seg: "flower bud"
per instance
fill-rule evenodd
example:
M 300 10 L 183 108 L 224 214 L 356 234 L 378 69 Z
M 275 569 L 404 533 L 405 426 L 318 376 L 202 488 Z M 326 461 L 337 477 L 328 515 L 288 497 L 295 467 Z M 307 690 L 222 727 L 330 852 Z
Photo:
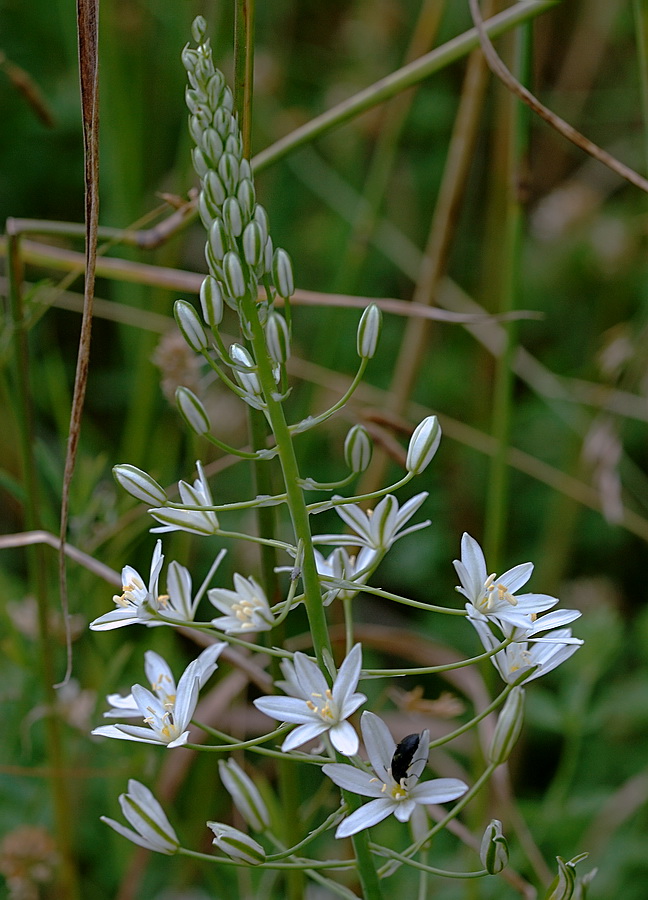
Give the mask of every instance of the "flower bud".
M 294 283 L 291 260 L 286 251 L 278 247 L 274 254 L 272 266 L 272 276 L 278 295 L 285 299 L 289 298 L 294 292 Z
M 246 292 L 246 283 L 241 262 L 237 254 L 232 251 L 228 251 L 223 258 L 223 271 L 225 286 L 230 296 L 239 299 L 245 296 Z
M 198 93 L 194 88 L 187 87 L 185 90 L 185 101 L 190 113 L 196 113 L 196 112 L 200 105 L 200 98 Z
M 213 169 L 209 169 L 203 177 L 203 189 L 211 202 L 211 204 L 216 210 L 220 210 L 227 196 L 225 188 L 221 180 L 217 174 Z
M 215 258 L 218 262 L 222 262 L 228 247 L 228 240 L 226 231 L 221 218 L 215 218 L 209 229 L 209 245 Z
M 256 221 L 252 221 L 244 228 L 242 239 L 243 250 L 246 262 L 251 266 L 255 267 L 263 260 L 264 246 L 264 241 L 261 229 Z
M 253 177 L 251 167 L 248 159 L 242 158 L 239 163 L 239 180 L 246 179 L 253 183 Z
M 165 505 L 168 499 L 165 491 L 152 477 L 142 470 L 130 464 L 121 464 L 113 467 L 113 474 L 118 484 L 132 496 L 150 505 L 161 506 Z
M 268 237 L 265 244 L 263 265 L 265 273 L 271 274 L 273 265 L 274 249 L 272 238 Z
M 508 759 L 519 736 L 523 723 L 524 703 L 525 693 L 522 687 L 518 686 L 513 688 L 506 700 L 499 716 L 488 753 L 489 760 L 496 765 L 500 765 Z
M 187 45 L 182 51 L 181 58 L 183 64 L 186 70 L 190 73 L 194 70 L 199 58 L 198 52 Z
M 498 820 L 494 818 L 486 828 L 482 839 L 480 851 L 480 857 L 482 864 L 489 874 L 494 875 L 502 871 L 508 864 L 509 854 L 508 847 L 508 843 L 502 831 L 502 823 Z
M 175 397 L 179 411 L 189 428 L 198 435 L 203 435 L 208 433 L 211 428 L 211 424 L 203 405 L 195 394 L 187 388 L 181 386 L 176 389 Z
M 239 161 L 242 159 L 242 141 L 237 127 L 233 132 L 231 128 L 225 142 L 225 151 L 231 154 Z M 239 172 L 239 180 L 240 178 L 240 170 Z
M 239 344 L 235 343 L 230 346 L 229 351 L 234 367 L 234 374 L 237 380 L 245 392 L 252 398 L 262 398 L 262 392 L 260 383 L 256 374 L 254 362 L 249 352 Z
M 193 306 L 185 300 L 178 300 L 174 305 L 174 316 L 177 324 L 184 338 L 191 349 L 198 353 L 207 349 L 209 345 L 205 330 Z
M 364 359 L 372 358 L 375 353 L 382 325 L 382 313 L 379 307 L 375 304 L 371 304 L 364 311 L 360 320 L 357 333 L 357 351 L 359 356 Z
M 224 148 L 222 140 L 217 131 L 211 127 L 204 130 L 200 136 L 200 142 L 201 148 L 213 167 L 217 165 L 219 160 L 223 153 Z
M 266 342 L 267 347 L 270 358 L 276 363 L 281 364 L 285 363 L 290 354 L 290 337 L 287 323 L 284 317 L 273 310 L 269 315 L 265 328 Z
M 259 865 L 265 861 L 266 855 L 263 847 L 246 834 L 231 826 L 216 822 L 207 822 L 208 827 L 213 831 L 215 836 L 212 843 L 232 859 L 240 860 L 252 865 Z
M 237 158 L 230 153 L 225 151 L 218 164 L 218 173 L 225 186 L 226 190 L 230 194 L 234 192 L 239 178 L 239 166 Z
M 248 221 L 252 218 L 256 201 L 255 191 L 252 181 L 248 179 L 240 179 L 237 191 L 237 198 L 245 221 Z
M 365 471 L 369 465 L 372 455 L 372 445 L 371 440 L 367 431 L 362 425 L 356 424 L 349 431 L 345 440 L 344 449 L 345 460 L 351 471 L 355 473 L 359 473 Z
M 199 145 L 203 138 L 203 130 L 204 132 L 203 124 L 200 117 L 195 114 L 189 115 L 189 123 L 188 125 L 190 134 L 196 144 Z
M 253 219 L 257 224 L 261 231 L 263 246 L 266 243 L 269 232 L 269 226 L 268 217 L 265 208 L 259 204 L 256 203 L 253 214 Z
M 206 191 L 202 190 L 199 195 L 198 200 L 198 209 L 201 220 L 205 228 L 209 229 L 218 214 L 218 210 L 212 203 Z
M 208 164 L 201 150 L 197 146 L 191 150 L 192 155 L 193 167 L 196 173 L 201 179 L 205 177 L 209 170 Z M 191 119 L 193 120 L 196 118 L 192 116 Z
M 270 825 L 270 819 L 268 811 L 255 784 L 234 759 L 230 758 L 226 761 L 221 759 L 218 764 L 222 782 L 240 813 L 250 827 L 256 831 L 262 831 Z
M 565 862 L 561 857 L 557 857 L 558 867 L 558 874 L 551 884 L 545 896 L 545 900 L 570 900 L 574 895 L 574 891 L 576 880 L 575 868 L 571 862 Z
M 236 198 L 232 197 L 227 197 L 224 202 L 222 211 L 225 227 L 232 238 L 235 238 L 241 235 L 243 228 L 243 220 L 241 208 Z
M 192 36 L 196 44 L 200 44 L 204 42 L 207 31 L 207 24 L 205 19 L 203 16 L 197 15 L 194 20 L 191 27 Z
M 424 471 L 437 451 L 441 438 L 442 431 L 436 416 L 428 416 L 415 429 L 409 443 L 406 461 L 406 468 L 410 473 L 417 475 Z
M 206 90 L 208 99 L 208 103 L 211 109 L 215 110 L 221 105 L 222 95 L 225 85 L 225 80 L 223 75 L 218 69 L 210 76 L 206 86 Z
M 216 329 L 222 320 L 224 311 L 222 293 L 218 281 L 212 276 L 207 276 L 202 283 L 200 290 L 200 298 L 204 321 L 212 329 Z

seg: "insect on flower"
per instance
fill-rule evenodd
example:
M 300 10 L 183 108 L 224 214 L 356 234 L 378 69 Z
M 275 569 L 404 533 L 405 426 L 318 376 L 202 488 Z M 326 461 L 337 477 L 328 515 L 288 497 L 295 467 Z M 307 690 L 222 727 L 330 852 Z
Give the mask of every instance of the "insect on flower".
M 395 782 L 399 783 L 404 779 L 408 777 L 408 772 L 414 760 L 415 754 L 419 746 L 421 735 L 420 733 L 413 733 L 404 737 L 397 745 L 392 758 L 390 768 L 392 776 Z

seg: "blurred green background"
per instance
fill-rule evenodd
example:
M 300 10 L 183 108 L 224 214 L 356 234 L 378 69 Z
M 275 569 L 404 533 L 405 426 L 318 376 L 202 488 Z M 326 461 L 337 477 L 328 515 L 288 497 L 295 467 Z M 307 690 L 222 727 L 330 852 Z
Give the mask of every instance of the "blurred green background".
M 446 435 L 432 466 L 410 489 L 431 492 L 422 511 L 433 526 L 398 544 L 380 569 L 378 584 L 432 603 L 456 605 L 453 568 L 463 530 L 486 542 L 490 569 L 502 570 L 529 559 L 537 564 L 530 589 L 553 594 L 584 612 L 573 631 L 587 643 L 571 661 L 529 690 L 525 736 L 511 768 L 515 795 L 546 861 L 588 850 L 599 873 L 588 897 L 644 900 L 648 875 L 645 841 L 648 791 L 648 628 L 644 582 L 648 525 L 647 207 L 644 195 L 526 113 L 475 61 L 469 84 L 463 58 L 390 103 L 377 107 L 263 170 L 255 181 L 277 244 L 290 251 L 299 289 L 424 302 L 452 311 L 530 309 L 541 315 L 506 325 L 431 323 L 418 359 L 413 348 L 422 325 L 388 313 L 379 353 L 349 411 L 297 443 L 305 474 L 325 481 L 342 476 L 342 441 L 350 421 L 367 421 L 383 444 L 429 412 L 438 413 Z M 23 548 L 1 549 L 0 698 L 4 728 L 0 751 L 0 868 L 6 876 L 25 848 L 43 843 L 42 856 L 54 866 L 46 719 L 55 714 L 63 724 L 64 778 L 78 816 L 72 827 L 83 896 L 172 900 L 230 896 L 231 881 L 184 860 L 145 860 L 97 820 L 100 814 L 116 815 L 116 797 L 131 776 L 153 784 L 163 755 L 151 749 L 89 738 L 109 691 L 125 690 L 141 676 L 143 650 L 152 645 L 181 669 L 196 647 L 164 629 L 91 634 L 84 626 L 110 607 L 113 588 L 79 564 L 67 564 L 74 641 L 74 680 L 54 711 L 43 692 L 34 586 Z M 213 449 L 185 433 L 169 398 L 178 382 L 195 388 L 204 397 L 219 436 L 236 443 L 246 442 L 245 411 L 207 381 L 173 333 L 174 290 L 100 277 L 86 407 L 71 499 L 70 542 L 118 571 L 127 563 L 146 574 L 153 545 L 149 521 L 114 484 L 110 467 L 121 461 L 143 467 L 164 485 L 191 478 L 195 460 L 216 461 Z M 225 3 L 113 0 L 102 5 L 100 27 L 101 225 L 130 228 L 161 204 L 160 194 L 184 197 L 193 185 L 183 92 L 185 76 L 179 57 L 196 13 L 207 17 L 218 64 L 231 77 L 233 12 Z M 432 0 L 276 0 L 257 4 L 253 153 L 471 25 L 467 2 Z M 0 214 L 7 216 L 79 223 L 83 215 L 83 156 L 73 7 L 62 0 L 4 0 L 0 6 Z M 506 60 L 549 106 L 605 149 L 645 173 L 648 6 L 643 0 L 573 0 L 546 11 L 532 27 L 496 44 Z M 80 279 L 58 289 L 63 272 L 50 265 L 25 265 L 40 526 L 56 535 L 79 327 Z M 354 372 L 357 311 L 328 303 L 301 309 L 296 298 L 291 418 L 325 407 L 341 388 L 330 371 Z M 1 534 L 21 533 L 26 526 L 12 329 L 8 314 L 2 320 Z M 173 810 L 189 845 L 205 843 L 201 822 L 218 816 L 223 799 L 211 759 L 201 759 L 188 775 Z M 358 601 L 358 620 L 406 628 L 471 655 L 478 651 L 476 638 L 455 626 L 365 600 Z M 196 221 L 153 252 L 115 243 L 108 256 L 204 273 L 203 229 Z M 165 541 L 166 560 L 178 558 L 201 580 L 218 548 L 177 533 Z M 56 679 L 65 666 L 54 551 L 46 550 Z M 511 887 L 496 883 L 434 885 L 439 899 L 519 896 Z M 214 496 L 223 504 L 251 494 L 250 474 L 239 465 L 214 478 Z M 257 557 L 232 546 L 219 579 L 258 569 Z M 65 249 L 82 250 L 78 237 L 38 238 Z M 526 877 L 534 877 L 512 836 L 513 862 Z M 435 696 L 448 685 L 429 678 L 425 694 Z M 46 880 L 32 896 L 58 897 Z M 385 458 L 387 476 L 398 478 L 398 460 Z M 508 332 L 511 344 L 498 356 L 494 349 Z M 466 170 L 452 171 L 463 150 L 466 146 Z M 405 364 L 417 358 L 408 383 Z M 321 516 L 320 533 L 335 524 Z M 233 527 L 255 527 L 243 516 Z

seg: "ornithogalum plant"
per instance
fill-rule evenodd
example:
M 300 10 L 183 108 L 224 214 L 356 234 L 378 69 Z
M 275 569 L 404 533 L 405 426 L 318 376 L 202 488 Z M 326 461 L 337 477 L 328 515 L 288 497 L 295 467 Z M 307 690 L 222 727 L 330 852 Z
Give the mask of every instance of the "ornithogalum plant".
M 523 723 L 525 685 L 567 659 L 581 644 L 565 626 L 580 615 L 574 611 L 543 613 L 559 602 L 544 594 L 516 592 L 531 578 L 532 563 L 521 564 L 499 576 L 489 573 L 480 544 L 466 533 L 461 542 L 461 559 L 455 562 L 466 607 L 414 603 L 432 613 L 449 614 L 475 629 L 486 650 L 477 659 L 490 659 L 504 685 L 491 704 L 456 729 L 432 740 L 428 728 L 405 736 L 393 734 L 386 722 L 368 708 L 367 695 L 386 697 L 385 679 L 407 675 L 407 668 L 383 673 L 380 693 L 372 688 L 363 645 L 354 639 L 353 598 L 361 591 L 398 604 L 413 604 L 409 598 L 371 586 L 374 573 L 395 542 L 431 523 L 415 519 L 427 496 L 425 490 L 401 504 L 395 493 L 414 478 L 423 478 L 442 440 L 440 424 L 433 415 L 416 425 L 407 449 L 404 475 L 395 482 L 363 496 L 338 494 L 368 466 L 371 456 L 370 437 L 361 425 L 352 426 L 343 449 L 350 473 L 336 484 L 320 484 L 310 478 L 296 451 L 295 437 L 324 423 L 348 402 L 377 350 L 381 327 L 381 311 L 373 304 L 361 315 L 357 333 L 358 370 L 347 392 L 331 408 L 291 423 L 287 364 L 291 349 L 293 274 L 289 254 L 273 245 L 268 215 L 257 200 L 250 162 L 245 158 L 232 93 L 214 64 L 203 18 L 193 23 L 194 46 L 187 46 L 181 56 L 189 78 L 186 92 L 195 169 L 200 179 L 199 213 L 207 233 L 205 256 L 209 271 L 200 291 L 200 312 L 183 299 L 175 304 L 176 321 L 190 348 L 230 391 L 266 422 L 267 443 L 242 452 L 217 438 L 202 400 L 185 387 L 177 389 L 178 408 L 188 428 L 230 455 L 279 470 L 283 483 L 278 495 L 253 497 L 227 506 L 216 504 L 200 461 L 194 481 L 180 481 L 178 503 L 147 473 L 125 463 L 114 468 L 119 485 L 148 504 L 158 532 L 184 531 L 213 544 L 214 566 L 195 595 L 189 570 L 174 560 L 163 573 L 162 540 L 154 548 L 148 583 L 131 564 L 123 567 L 123 592 L 113 598 L 116 607 L 93 621 L 91 628 L 101 631 L 134 625 L 194 628 L 213 642 L 176 679 L 165 660 L 151 650 L 144 655 L 148 686 L 134 685 L 128 695 L 110 695 L 107 718 L 130 720 L 95 728 L 95 735 L 154 744 L 169 751 L 181 745 L 221 754 L 216 770 L 239 815 L 234 822 L 208 822 L 217 852 L 209 856 L 184 847 L 150 790 L 133 780 L 119 802 L 133 831 L 108 818 L 104 820 L 125 837 L 159 853 L 194 855 L 216 865 L 299 870 L 334 894 L 350 897 L 356 884 L 367 900 L 381 897 L 385 878 L 392 894 L 395 880 L 412 867 L 424 877 L 485 878 L 507 870 L 508 852 L 500 821 L 493 820 L 476 842 L 475 865 L 462 872 L 442 870 L 428 859 L 433 836 L 454 820 L 511 752 Z M 214 744 L 191 742 L 191 726 L 201 690 L 217 670 L 231 665 L 242 645 L 248 654 L 278 657 L 282 678 L 253 704 L 268 717 L 268 732 L 245 742 L 207 727 Z M 469 785 L 458 777 L 429 777 L 430 748 L 447 745 L 498 709 L 504 708 L 484 750 L 485 768 Z M 279 557 L 278 572 L 288 572 L 284 594 L 278 602 L 256 574 L 234 573 L 232 585 L 211 585 L 223 555 L 221 544 L 238 538 L 272 547 Z M 262 792 L 250 762 L 230 757 L 233 751 L 260 752 L 289 764 L 278 766 L 278 779 L 290 778 L 290 765 L 316 768 L 307 822 L 302 808 L 281 809 L 280 793 L 270 802 L 267 778 Z M 270 505 L 285 511 L 284 541 L 268 534 L 238 534 L 226 527 L 229 509 L 254 509 Z M 281 645 L 282 624 L 299 607 L 306 608 L 311 644 L 296 653 Z M 346 647 L 333 651 L 328 612 L 339 605 L 346 624 Z M 314 533 L 316 514 L 330 508 L 338 513 L 342 533 Z M 220 331 L 226 307 L 238 318 L 239 340 L 228 345 Z M 282 840 L 286 818 L 299 838 L 289 847 Z M 197 622 L 199 604 L 213 614 Z

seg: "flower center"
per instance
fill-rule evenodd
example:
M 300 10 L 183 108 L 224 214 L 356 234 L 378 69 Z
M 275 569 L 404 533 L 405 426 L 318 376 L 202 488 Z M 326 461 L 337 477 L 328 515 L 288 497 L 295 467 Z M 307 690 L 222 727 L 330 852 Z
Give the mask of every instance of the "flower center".
M 503 602 L 507 602 L 512 606 L 516 606 L 518 602 L 517 598 L 509 592 L 508 588 L 502 583 L 495 583 L 496 574 L 489 575 L 484 585 L 484 595 L 480 605 L 488 610 Z
M 244 599 L 237 603 L 232 604 L 232 611 L 238 620 L 242 623 L 242 627 L 248 629 L 255 627 L 255 614 L 259 608 L 260 604 L 249 599 Z
M 331 690 L 327 689 L 324 696 L 319 693 L 312 693 L 311 697 L 315 699 L 306 701 L 307 707 L 325 721 L 334 721 L 337 717 L 337 711 L 334 704 Z

